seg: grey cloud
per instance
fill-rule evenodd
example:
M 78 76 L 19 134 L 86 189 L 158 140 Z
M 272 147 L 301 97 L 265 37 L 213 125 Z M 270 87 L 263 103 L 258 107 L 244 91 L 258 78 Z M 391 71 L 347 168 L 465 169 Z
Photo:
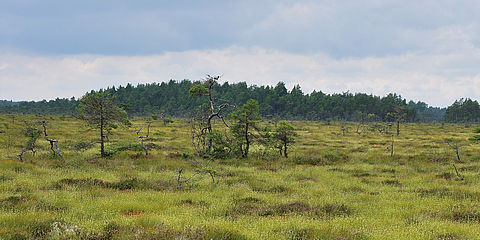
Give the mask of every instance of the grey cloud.
M 474 30 L 474 41 L 478 43 L 480 15 L 480 2 L 467 0 L 459 1 L 379 1 L 375 0 L 361 1 L 210 1 L 98 1 L 91 0 L 73 1 L 48 0 L 44 1 L 17 1 L 8 0 L 0 2 L 0 49 L 20 49 L 47 54 L 82 54 L 86 53 L 124 55 L 159 54 L 169 51 L 182 51 L 200 49 L 217 49 L 231 46 L 252 47 L 258 46 L 264 48 L 303 54 L 326 53 L 336 58 L 397 55 L 412 51 L 426 50 L 442 39 L 435 39 L 435 31 L 450 26 L 467 26 Z
M 445 106 L 462 97 L 478 98 L 480 90 L 480 72 L 476 66 L 466 64 L 461 68 L 455 67 L 471 62 L 480 62 L 480 53 L 478 49 L 455 54 L 434 55 L 415 53 L 395 56 L 337 59 L 321 54 L 310 56 L 260 48 L 231 47 L 219 50 L 196 50 L 180 52 L 169 52 L 160 55 L 140 56 L 71 55 L 60 57 L 4 56 L 0 57 L 0 95 L 7 99 L 26 100 L 39 100 L 46 98 L 80 96 L 87 91 L 127 83 L 144 83 L 186 79 L 199 80 L 207 74 L 222 74 L 224 80 L 232 82 L 245 81 L 250 84 L 265 85 L 273 85 L 280 81 L 285 81 L 290 88 L 295 84 L 300 84 L 306 93 L 315 90 L 330 93 L 349 91 L 354 92 L 365 92 L 380 95 L 395 91 L 408 99 L 424 101 L 435 106 Z

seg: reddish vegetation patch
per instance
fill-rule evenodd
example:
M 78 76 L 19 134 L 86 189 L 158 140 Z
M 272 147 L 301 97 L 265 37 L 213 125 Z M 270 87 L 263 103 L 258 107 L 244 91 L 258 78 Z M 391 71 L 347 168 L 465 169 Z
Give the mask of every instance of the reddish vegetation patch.
M 143 210 L 139 210 L 137 211 L 128 211 L 123 213 L 122 215 L 128 217 L 133 217 L 141 215 L 145 214 L 144 213 L 144 211 Z

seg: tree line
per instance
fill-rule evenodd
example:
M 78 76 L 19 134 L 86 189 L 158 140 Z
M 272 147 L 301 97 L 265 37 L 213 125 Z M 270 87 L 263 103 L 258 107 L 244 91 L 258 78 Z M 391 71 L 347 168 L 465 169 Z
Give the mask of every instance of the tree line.
M 480 107 L 479 103 L 475 100 L 469 99 L 465 99 L 461 99 L 456 101 L 450 106 L 446 109 L 445 116 L 445 121 L 450 122 L 480 122 Z
M 280 82 L 274 86 L 262 86 L 252 85 L 248 86 L 245 82 L 233 83 L 224 82 L 223 84 L 216 84 L 212 88 L 219 104 L 226 103 L 241 106 L 250 99 L 254 99 L 259 103 L 260 115 L 267 119 L 316 120 L 334 120 L 361 121 L 365 115 L 374 116 L 374 121 L 395 121 L 390 113 L 402 109 L 404 121 L 438 122 L 443 121 L 452 122 L 479 121 L 480 108 L 477 102 L 469 99 L 457 101 L 446 109 L 432 107 L 423 102 L 408 102 L 397 94 L 391 93 L 383 97 L 362 93 L 352 93 L 348 92 L 329 94 L 317 91 L 308 94 L 304 93 L 299 85 L 295 85 L 291 90 L 287 89 L 284 83 Z M 154 114 L 162 114 L 175 117 L 190 117 L 197 107 L 208 102 L 205 98 L 193 98 L 189 93 L 189 89 L 200 82 L 187 80 L 177 81 L 171 80 L 167 82 L 120 86 L 100 90 L 110 94 L 121 107 L 131 116 L 146 116 Z M 4 104 L 0 104 L 0 113 L 19 113 L 68 115 L 75 114 L 80 100 L 74 98 L 66 99 L 57 99 L 48 101 L 28 102 L 13 102 L 3 101 Z M 232 110 L 226 109 L 227 116 Z
M 18 102 L 14 102 L 10 100 L 11 101 L 4 100 L 0 100 L 0 107 L 7 106 L 17 105 L 19 104 Z

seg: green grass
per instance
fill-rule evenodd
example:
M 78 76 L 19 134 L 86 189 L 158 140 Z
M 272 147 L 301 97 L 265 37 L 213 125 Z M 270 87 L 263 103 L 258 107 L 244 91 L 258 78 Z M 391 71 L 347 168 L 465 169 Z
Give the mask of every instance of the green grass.
M 27 140 L 22 134 L 23 120 L 34 122 L 45 118 L 40 116 L 17 115 L 14 124 L 8 115 L 0 115 L 0 239 L 256 239 L 480 239 L 480 184 L 479 175 L 480 145 L 468 140 L 475 134 L 475 128 L 451 124 L 405 124 L 401 126 L 400 136 L 394 138 L 394 156 L 390 157 L 391 135 L 381 134 L 375 130 L 355 134 L 356 123 L 346 123 L 352 128 L 343 136 L 340 123 L 306 122 L 293 122 L 299 136 L 287 159 L 280 158 L 275 151 L 266 152 L 257 146 L 249 159 L 220 159 L 212 163 L 218 183 L 214 185 L 208 176 L 203 176 L 179 189 L 176 182 L 178 170 L 183 168 L 187 177 L 193 174 L 195 157 L 189 134 L 189 126 L 186 120 L 176 119 L 166 127 L 161 121 L 154 122 L 148 142 L 151 155 L 145 158 L 134 132 L 121 128 L 114 130 L 106 147 L 113 155 L 107 158 L 99 158 L 98 133 L 73 118 L 47 117 L 50 136 L 58 139 L 65 160 L 52 157 L 48 142 L 40 137 L 36 156 L 25 153 L 26 162 L 18 162 L 15 158 Z M 460 152 L 461 162 L 456 162 L 455 152 L 443 141 L 448 138 L 453 139 L 461 144 Z M 145 122 L 136 118 L 134 127 L 142 126 Z M 457 177 L 452 164 L 454 160 L 461 176 Z

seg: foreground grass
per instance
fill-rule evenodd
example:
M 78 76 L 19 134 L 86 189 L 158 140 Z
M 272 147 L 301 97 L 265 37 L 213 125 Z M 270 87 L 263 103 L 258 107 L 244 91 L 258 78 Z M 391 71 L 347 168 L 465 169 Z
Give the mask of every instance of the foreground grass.
M 180 119 L 167 126 L 155 121 L 149 143 L 151 155 L 144 158 L 134 133 L 125 129 L 116 129 L 107 146 L 113 156 L 104 159 L 98 158 L 98 144 L 89 144 L 95 142 L 97 133 L 89 130 L 75 119 L 47 117 L 50 136 L 58 139 L 66 160 L 51 157 L 48 142 L 38 139 L 38 155 L 26 154 L 27 162 L 21 163 L 14 159 L 26 140 L 21 133 L 23 126 L 22 120 L 37 121 L 44 118 L 32 116 L 16 116 L 15 123 L 11 117 L 4 115 L 0 117 L 0 170 L 0 238 L 9 239 L 224 239 L 479 239 L 480 231 L 479 146 L 466 141 L 472 134 L 472 127 L 463 125 L 406 124 L 402 127 L 400 136 L 394 138 L 394 157 L 390 156 L 391 135 L 370 131 L 358 134 L 353 131 L 357 126 L 353 123 L 346 124 L 352 128 L 343 134 L 340 123 L 294 122 L 299 138 L 288 159 L 279 158 L 274 151 L 265 153 L 259 147 L 250 159 L 222 159 L 214 162 L 218 184 L 213 184 L 207 176 L 177 190 L 176 179 L 178 169 L 183 168 L 187 176 L 193 174 L 193 150 L 190 143 L 188 124 Z M 443 142 L 448 137 L 461 143 L 461 162 L 456 161 L 454 151 Z M 458 177 L 450 163 L 455 161 L 462 177 Z M 134 121 L 134 126 L 143 126 L 141 119 Z

